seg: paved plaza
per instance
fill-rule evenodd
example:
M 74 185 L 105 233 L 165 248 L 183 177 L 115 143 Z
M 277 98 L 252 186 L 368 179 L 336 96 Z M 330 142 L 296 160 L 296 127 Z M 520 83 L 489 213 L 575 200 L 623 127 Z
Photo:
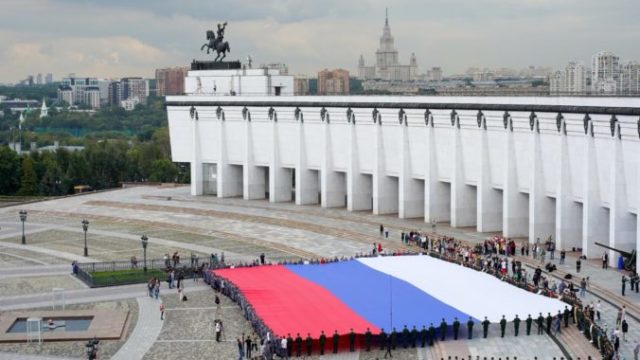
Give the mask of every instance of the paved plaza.
M 275 261 L 347 256 L 369 252 L 373 242 L 381 242 L 384 249 L 402 249 L 399 232 L 414 230 L 431 232 L 431 226 L 418 219 L 400 220 L 396 215 L 376 216 L 368 212 L 349 212 L 344 209 L 324 209 L 317 206 L 297 206 L 291 203 L 270 203 L 266 201 L 247 201 L 237 198 L 191 197 L 188 188 L 133 187 L 10 207 L 0 209 L 0 311 L 52 308 L 51 288 L 65 288 L 67 309 L 84 309 L 94 307 L 125 309 L 132 312 L 125 337 L 119 341 L 105 341 L 100 348 L 101 358 L 126 359 L 202 359 L 229 359 L 238 358 L 234 340 L 243 335 L 255 336 L 236 305 L 223 296 L 221 310 L 216 312 L 212 290 L 201 282 L 185 280 L 188 302 L 179 302 L 177 294 L 162 283 L 160 300 L 148 298 L 144 284 L 92 289 L 70 274 L 72 261 L 86 262 L 127 260 L 134 256 L 141 260 L 144 256 L 139 237 L 148 235 L 147 259 L 157 259 L 177 251 L 186 262 L 193 253 L 206 260 L 213 253 L 224 254 L 227 262 L 250 262 L 265 254 L 267 261 Z M 459 356 L 530 359 L 550 359 L 564 356 L 557 344 L 549 336 L 513 336 L 510 325 L 505 338 L 499 338 L 499 330 L 494 323 L 488 339 L 480 339 L 481 329 L 477 326 L 474 340 L 445 341 L 432 348 L 397 349 L 393 358 L 406 359 L 435 359 Z M 629 341 L 621 345 L 624 358 L 631 358 L 634 341 L 640 338 L 640 294 L 628 293 L 624 300 L 620 296 L 620 273 L 614 270 L 601 270 L 596 262 L 583 262 L 583 274 L 590 277 L 592 285 L 585 302 L 601 300 L 603 321 L 612 328 L 619 307 L 624 303 L 629 310 Z M 84 342 L 66 342 L 38 345 L 16 344 L 0 344 L 0 359 L 46 359 L 83 358 Z M 469 229 L 454 229 L 439 223 L 436 232 L 475 242 L 481 241 L 491 234 L 478 234 Z M 327 356 L 322 359 L 382 359 L 383 352 L 376 350 Z M 213 321 L 217 317 L 225 323 L 225 340 L 219 344 L 214 341 Z M 29 211 L 25 226 L 27 245 L 20 245 L 22 229 L 17 214 L 22 209 Z M 84 235 L 80 221 L 86 218 L 90 223 L 87 236 L 90 257 L 83 257 Z M 574 271 L 575 259 L 570 256 L 566 265 L 559 265 L 559 275 Z M 388 239 L 380 237 L 378 227 L 383 223 L 390 231 Z M 577 335 L 575 347 L 583 346 L 589 352 L 588 341 Z M 160 320 L 159 306 L 161 302 L 166 306 L 165 321 Z M 534 266 L 533 259 L 521 259 Z

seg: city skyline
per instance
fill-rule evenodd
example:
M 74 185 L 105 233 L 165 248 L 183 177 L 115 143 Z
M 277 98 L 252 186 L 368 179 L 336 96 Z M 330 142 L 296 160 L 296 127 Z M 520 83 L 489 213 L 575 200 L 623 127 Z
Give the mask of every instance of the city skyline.
M 515 3 L 504 0 L 489 0 L 481 4 L 469 0 L 420 2 L 416 1 L 398 1 L 391 4 L 375 0 L 350 3 L 327 1 L 309 3 L 296 1 L 220 1 L 213 4 L 191 1 L 178 3 L 150 1 L 111 1 L 107 4 L 93 0 L 80 2 L 69 0 L 10 0 L 3 2 L 0 27 L 0 82 L 17 82 L 29 74 L 53 72 L 58 78 L 72 72 L 80 76 L 114 77 L 133 76 L 153 77 L 156 68 L 187 65 L 193 58 L 206 59 L 207 55 L 199 51 L 206 29 L 214 29 L 216 22 L 229 21 L 226 36 L 232 48 L 229 58 L 244 60 L 248 54 L 258 63 L 282 62 L 288 64 L 292 73 L 315 74 L 319 69 L 341 67 L 356 73 L 358 55 L 373 53 L 377 47 L 377 38 L 384 25 L 385 7 L 389 6 L 389 19 L 403 63 L 407 63 L 411 52 L 416 52 L 420 74 L 437 65 L 447 74 L 464 72 L 469 67 L 508 67 L 521 68 L 530 65 L 550 66 L 557 70 L 572 60 L 585 61 L 598 50 L 611 50 L 623 59 L 640 59 L 640 49 L 629 46 L 640 29 L 631 17 L 640 10 L 640 3 L 624 0 L 616 1 L 616 6 L 591 0 L 556 2 L 545 0 L 531 0 Z

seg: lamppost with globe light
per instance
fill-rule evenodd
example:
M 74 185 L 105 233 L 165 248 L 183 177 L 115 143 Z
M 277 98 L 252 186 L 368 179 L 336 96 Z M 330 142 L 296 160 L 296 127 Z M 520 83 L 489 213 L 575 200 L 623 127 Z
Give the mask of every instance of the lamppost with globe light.
M 25 210 L 20 210 L 19 213 L 20 219 L 22 223 L 22 244 L 25 245 L 26 245 L 25 229 L 25 222 L 27 218 L 27 211 Z
M 143 252 L 144 264 L 143 270 L 146 274 L 147 270 L 146 255 L 146 251 L 148 243 L 148 238 L 146 235 L 142 235 L 141 237 L 141 241 L 143 249 Z
M 83 219 L 82 222 L 81 222 L 84 233 L 84 256 L 86 257 L 88 256 L 87 237 L 87 233 L 89 225 L 89 221 L 87 219 Z

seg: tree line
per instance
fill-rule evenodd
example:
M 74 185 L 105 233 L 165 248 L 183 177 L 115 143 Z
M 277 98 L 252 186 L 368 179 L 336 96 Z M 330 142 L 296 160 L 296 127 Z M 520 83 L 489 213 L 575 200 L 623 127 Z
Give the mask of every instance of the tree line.
M 117 187 L 123 182 L 149 181 L 154 182 L 171 182 L 188 183 L 190 174 L 189 164 L 173 163 L 170 159 L 169 133 L 165 126 L 156 130 L 148 141 L 116 139 L 93 141 L 86 141 L 84 150 L 68 151 L 62 148 L 52 152 L 40 152 L 34 151 L 19 155 L 7 146 L 0 146 L 0 195 L 39 196 L 56 196 L 74 193 L 74 186 L 87 185 L 96 190 Z

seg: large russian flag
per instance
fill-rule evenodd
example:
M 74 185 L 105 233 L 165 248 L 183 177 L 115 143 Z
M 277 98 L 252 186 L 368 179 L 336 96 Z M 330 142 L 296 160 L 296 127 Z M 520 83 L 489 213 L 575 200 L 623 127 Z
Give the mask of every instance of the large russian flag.
M 407 327 L 438 326 L 443 318 L 450 325 L 457 317 L 463 324 L 470 318 L 476 321 L 483 320 L 485 316 L 492 322 L 499 322 L 503 315 L 510 321 L 517 315 L 524 319 L 530 314 L 536 318 L 539 312 L 555 314 L 565 309 L 566 303 L 531 293 L 501 281 L 494 277 L 475 270 L 427 256 L 391 256 L 368 258 L 318 265 L 306 265 L 268 266 L 215 270 L 215 274 L 236 285 L 252 305 L 257 314 L 278 337 L 299 333 L 305 335 L 309 332 L 315 339 L 323 330 L 328 336 L 335 331 L 344 335 L 352 329 L 361 335 L 368 328 L 374 333 Z

